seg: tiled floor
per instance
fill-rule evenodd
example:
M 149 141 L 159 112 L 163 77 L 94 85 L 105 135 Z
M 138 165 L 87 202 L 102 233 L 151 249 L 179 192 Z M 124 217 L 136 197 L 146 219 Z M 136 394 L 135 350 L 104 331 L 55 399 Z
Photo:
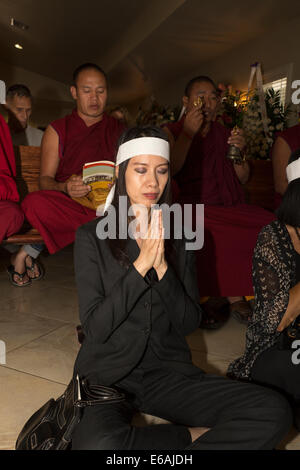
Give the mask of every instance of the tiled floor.
M 74 360 L 79 348 L 75 328 L 79 322 L 78 317 L 77 295 L 74 279 L 72 246 L 52 256 L 43 256 L 42 260 L 46 268 L 46 275 L 43 280 L 33 283 L 31 287 L 15 288 L 9 284 L 5 268 L 8 261 L 8 254 L 0 248 L 0 339 L 6 343 L 6 364 L 0 365 L 0 449 L 13 449 L 17 436 L 26 420 L 43 404 L 50 398 L 59 396 L 64 390 L 72 375 Z M 225 374 L 229 362 L 240 355 L 244 348 L 245 327 L 231 319 L 221 330 L 213 331 L 196 330 L 188 339 L 195 364 L 210 373 Z M 300 435 L 292 428 L 290 433 L 280 445 L 281 449 L 300 449 Z

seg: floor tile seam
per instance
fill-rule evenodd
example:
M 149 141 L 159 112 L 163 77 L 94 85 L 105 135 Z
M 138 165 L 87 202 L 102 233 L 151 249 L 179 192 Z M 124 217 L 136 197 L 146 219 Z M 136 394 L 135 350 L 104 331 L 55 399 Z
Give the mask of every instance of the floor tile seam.
M 57 318 L 46 316 L 42 314 L 36 313 L 32 313 L 29 315 L 33 315 L 39 318 L 41 318 L 45 320 L 49 320 L 56 321 L 63 323 L 65 323 L 61 326 L 65 326 L 65 324 L 73 324 L 79 324 L 80 322 L 79 318 L 78 317 L 78 321 L 74 321 L 74 323 L 72 321 L 59 319 Z
M 38 285 L 40 289 L 44 289 L 48 287 L 54 287 L 52 286 L 48 286 L 44 284 L 56 284 L 60 282 L 74 281 L 75 277 L 74 273 L 69 273 L 68 275 L 69 279 L 65 279 L 60 281 L 55 280 L 57 279 L 50 280 L 52 279 L 47 279 L 45 274 L 45 278 L 39 281 L 34 281 L 27 289 L 31 288 L 30 287 L 34 289 L 34 285 Z M 8 278 L 4 274 L 3 277 L 0 271 L 0 284 L 7 281 L 8 287 L 14 287 L 14 290 L 19 289 L 21 293 L 21 289 L 26 289 L 26 287 L 15 287 L 10 285 Z M 52 277 L 55 274 L 51 273 Z M 34 283 L 37 282 L 37 284 Z
M 212 356 L 220 357 L 220 358 L 224 359 L 224 355 L 218 353 L 214 353 L 206 351 L 198 350 L 199 349 L 190 348 L 190 351 L 193 352 L 193 351 Z M 241 355 L 241 354 L 238 356 L 229 354 L 227 357 L 231 360 L 231 359 L 235 359 Z
M 31 310 L 30 312 L 14 310 L 14 309 L 5 310 L 0 308 L 0 313 L 12 313 L 26 316 L 27 317 L 23 319 L 38 317 L 40 319 L 41 317 L 44 321 L 46 319 L 55 321 L 63 323 L 73 323 L 68 320 L 64 320 L 56 318 L 50 317 L 45 317 L 43 313 L 39 313 Z M 9 323 L 13 324 L 15 322 L 13 321 L 7 321 L 3 320 L 3 323 Z M 0 325 L 1 323 L 1 317 L 0 319 Z
M 1 294 L 1 302 L 4 303 L 2 302 L 7 302 L 11 300 L 17 300 L 22 297 L 21 292 L 19 292 L 21 293 L 13 296 L 12 296 L 9 294 Z M 26 289 L 25 287 L 24 289 Z
M 45 317 L 42 315 L 38 313 L 32 312 L 33 311 L 29 312 L 19 312 L 22 313 L 30 315 L 43 316 L 44 318 L 48 318 L 50 317 Z M 11 311 L 16 306 L 12 306 L 12 308 L 8 308 L 10 307 L 6 304 L 2 311 Z M 4 300 L 10 301 L 13 300 L 18 300 L 17 298 L 11 299 L 5 299 L 1 298 Z M 65 287 L 64 289 L 71 290 L 75 290 L 72 288 Z M 63 321 L 65 320 L 56 319 L 59 321 Z M 78 304 L 77 307 L 78 309 Z M 51 317 L 50 318 L 51 320 Z
M 60 262 L 50 262 L 50 264 L 46 265 L 45 264 L 45 269 L 50 268 L 64 268 L 65 270 L 65 263 L 64 265 L 62 261 Z M 69 269 L 70 269 L 71 272 L 71 268 L 66 268 Z
M 67 384 L 65 383 L 59 382 L 50 378 L 46 378 L 46 377 L 35 374 L 21 370 L 20 370 L 16 368 L 10 367 L 6 365 L 1 364 L 0 367 L 0 372 L 2 367 L 3 368 L 4 368 L 15 372 L 33 377 L 49 382 L 60 385 L 67 386 Z M 71 376 L 70 379 L 71 381 Z
M 31 318 L 31 320 L 34 320 L 35 318 L 41 320 L 49 320 L 53 322 L 61 323 L 62 324 L 54 328 L 56 329 L 59 328 L 68 324 L 72 325 L 74 324 L 75 325 L 79 324 L 79 319 L 78 322 L 74 322 L 66 320 L 56 319 L 58 318 L 47 317 L 37 313 L 26 313 L 26 318 Z M 10 321 L 5 322 L 3 321 L 2 323 L 12 324 L 16 323 L 14 321 L 8 322 Z M 24 312 L 20 312 L 21 314 Z M 0 323 L 1 325 L 1 320 Z
M 54 277 L 56 273 L 57 274 L 61 275 L 62 274 L 58 273 L 51 272 L 50 278 L 49 278 L 46 273 L 45 276 L 42 280 L 38 281 L 37 280 L 37 284 L 41 285 L 43 284 L 57 282 L 61 282 L 56 280 L 56 279 L 51 280 L 51 277 Z M 63 276 L 62 276 L 64 279 L 60 281 L 63 282 L 70 280 L 74 280 L 75 279 L 75 275 L 74 274 L 70 272 Z M 66 279 L 67 276 L 68 279 Z
M 20 291 L 20 294 L 14 294 L 14 296 L 7 294 L 1 295 L 1 299 L 7 301 L 19 300 L 20 297 L 22 297 L 22 292 L 24 292 L 25 291 Z M 54 287 L 52 286 L 40 286 L 38 291 L 37 289 L 35 292 L 36 293 L 40 294 L 42 290 L 43 291 L 50 287 Z M 30 287 L 18 288 L 21 289 L 30 289 L 31 286 L 28 286 Z M 34 288 L 33 289 L 29 292 L 34 292 L 34 291 Z M 52 282 L 54 283 L 56 282 L 54 281 Z M 49 281 L 51 282 L 53 281 Z M 26 292 L 28 292 L 27 290 Z
M 36 337 L 33 339 L 29 341 L 8 351 L 7 350 L 7 354 L 14 352 L 34 342 L 39 340 L 44 337 L 49 335 L 65 326 L 69 323 L 72 324 L 69 322 L 65 322 L 65 324 L 63 325 L 61 325 L 53 329 L 46 333 Z
M 67 280 L 61 281 L 53 280 L 51 281 L 47 281 L 50 285 L 47 286 L 48 289 L 54 289 L 52 288 L 59 289 L 65 288 L 66 287 L 62 285 L 64 284 L 62 283 L 73 282 L 73 280 Z M 45 287 L 41 287 L 40 290 L 45 290 Z M 74 287 L 72 287 L 75 291 L 76 288 L 74 283 Z
M 64 285 L 60 286 L 60 288 L 72 290 L 75 290 L 77 294 L 77 289 L 74 285 L 74 287 L 62 286 Z

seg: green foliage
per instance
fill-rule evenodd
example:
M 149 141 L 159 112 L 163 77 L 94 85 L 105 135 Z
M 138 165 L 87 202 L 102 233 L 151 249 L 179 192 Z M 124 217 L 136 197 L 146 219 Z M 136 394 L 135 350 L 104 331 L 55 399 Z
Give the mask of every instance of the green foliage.
M 266 125 L 267 129 L 267 134 L 264 129 L 257 90 L 252 91 L 249 95 L 238 91 L 233 92 L 226 90 L 219 113 L 218 120 L 227 127 L 231 128 L 237 126 L 243 129 L 247 145 L 247 156 L 256 159 L 268 159 L 270 156 L 270 151 L 275 139 L 277 132 L 284 130 L 287 126 L 287 119 L 290 112 L 290 105 L 285 108 L 281 103 L 280 98 L 280 92 L 270 88 L 264 94 L 267 117 Z
M 238 90 L 233 93 L 227 89 L 222 99 L 221 107 L 220 107 L 218 115 L 219 115 L 218 119 L 225 127 L 232 128 L 236 127 L 243 128 L 243 123 L 244 115 L 247 103 L 245 94 Z

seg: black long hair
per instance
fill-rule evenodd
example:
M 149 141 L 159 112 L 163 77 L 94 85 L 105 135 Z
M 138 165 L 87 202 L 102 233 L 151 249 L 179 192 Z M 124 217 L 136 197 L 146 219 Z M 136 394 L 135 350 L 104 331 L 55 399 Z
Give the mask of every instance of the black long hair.
M 126 188 L 125 175 L 128 166 L 129 160 L 127 160 L 120 164 L 118 177 L 116 180 L 115 191 L 112 203 L 116 211 L 116 239 L 109 239 L 110 248 L 114 257 L 119 261 L 121 265 L 128 268 L 130 264 L 126 248 L 127 239 L 119 239 L 119 197 L 124 195 L 127 199 L 127 210 L 130 204 L 130 203 Z M 127 129 L 121 136 L 118 142 L 118 147 L 124 143 L 136 138 L 145 137 L 156 137 L 168 141 L 168 138 L 166 134 L 161 128 L 154 126 L 137 126 Z M 158 203 L 159 205 L 164 204 L 171 205 L 172 201 L 170 174 L 170 170 L 169 169 L 169 177 L 162 195 Z M 170 239 L 165 240 L 165 251 L 166 257 L 170 263 L 171 261 L 171 254 L 173 250 L 173 239 L 171 235 Z M 128 226 L 133 218 L 127 216 L 127 220 L 125 214 L 121 214 L 125 219 L 126 229 L 128 234 Z M 128 214 L 128 209 L 125 213 Z
M 287 188 L 283 196 L 282 202 L 276 212 L 277 217 L 280 222 L 287 224 L 293 227 L 300 227 L 300 177 L 289 183 Z M 292 153 L 289 160 L 289 164 L 300 158 L 300 149 L 298 149 Z

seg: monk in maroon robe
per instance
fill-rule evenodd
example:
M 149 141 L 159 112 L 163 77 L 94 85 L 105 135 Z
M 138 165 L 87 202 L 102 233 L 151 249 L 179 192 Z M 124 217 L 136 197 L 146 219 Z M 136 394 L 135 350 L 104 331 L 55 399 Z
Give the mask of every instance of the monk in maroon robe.
M 239 165 L 226 158 L 230 143 L 236 145 L 243 153 L 245 141 L 241 131 L 236 135 L 215 121 L 218 98 L 216 87 L 208 77 L 197 77 L 188 84 L 183 101 L 187 112 L 179 122 L 167 125 L 165 129 L 169 137 L 172 148 L 171 155 L 171 167 L 179 188 L 180 193 L 178 197 L 181 204 L 204 203 L 204 247 L 197 252 L 199 289 L 201 296 L 226 297 L 231 305 L 227 307 L 237 319 L 246 323 L 252 312 L 244 296 L 253 296 L 252 275 L 252 256 L 258 234 L 262 227 L 274 219 L 274 215 L 259 207 L 245 204 L 244 193 L 241 183 L 245 183 L 249 176 L 249 166 L 246 161 Z M 220 326 L 223 322 L 206 318 L 206 327 Z M 200 109 L 197 103 L 200 95 L 205 105 Z M 221 307 L 224 313 L 223 303 Z
M 124 129 L 124 125 L 104 113 L 107 97 L 107 83 L 105 74 L 99 67 L 93 64 L 85 64 L 75 70 L 73 80 L 74 84 L 70 89 L 78 108 L 72 114 L 51 123 L 46 129 L 42 143 L 41 158 L 40 184 L 41 190 L 28 195 L 22 203 L 22 207 L 28 220 L 41 234 L 50 253 L 54 253 L 73 242 L 77 228 L 96 217 L 95 211 L 84 206 L 72 199 L 86 196 L 91 188 L 82 182 L 82 168 L 85 163 L 102 160 L 114 161 L 118 138 Z
M 20 230 L 24 220 L 24 215 L 19 205 L 18 206 L 19 196 L 15 182 L 16 172 L 15 158 L 9 129 L 2 116 L 0 116 L 0 243 L 6 238 Z

